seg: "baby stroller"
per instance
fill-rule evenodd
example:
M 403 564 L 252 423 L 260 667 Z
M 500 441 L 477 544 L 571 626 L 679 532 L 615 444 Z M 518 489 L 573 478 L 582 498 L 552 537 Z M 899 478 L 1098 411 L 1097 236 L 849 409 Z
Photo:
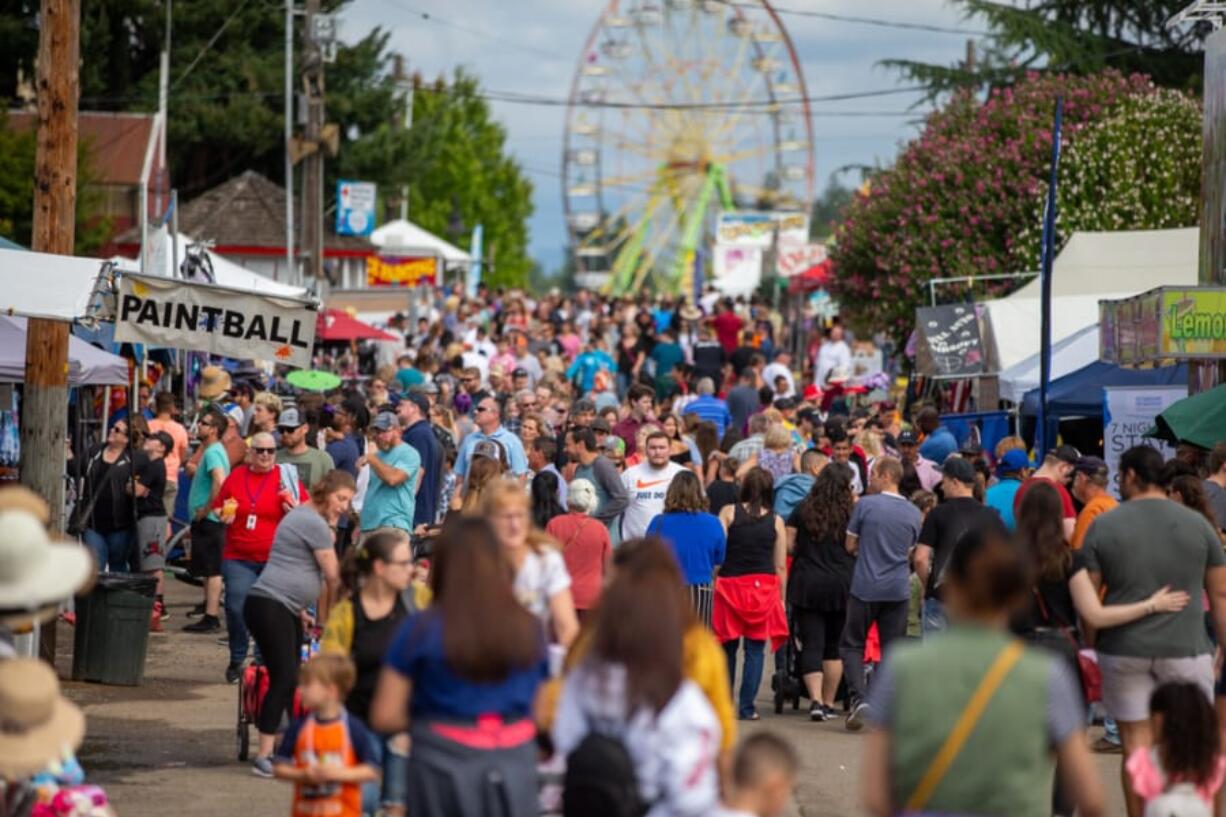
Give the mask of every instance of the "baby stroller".
M 236 725 L 237 757 L 239 761 L 247 761 L 249 757 L 249 727 L 257 721 L 269 688 L 269 675 L 266 667 L 256 660 L 244 666 L 238 682 L 237 721 Z M 302 658 L 303 663 L 318 651 L 318 643 L 314 638 L 310 642 L 303 642 Z M 302 706 L 299 691 L 295 690 L 291 711 L 296 719 L 306 713 Z
M 774 694 L 774 714 L 782 714 L 785 704 L 789 702 L 794 711 L 799 709 L 802 699 L 808 697 L 799 666 L 800 642 L 794 617 L 789 616 L 789 637 L 775 655 L 775 670 L 771 679 L 771 687 Z M 865 644 L 864 656 L 865 678 L 867 682 L 881 659 L 881 652 L 877 626 L 875 622 L 870 628 Z M 840 684 L 837 698 L 843 701 L 845 712 L 847 708 L 845 681 Z

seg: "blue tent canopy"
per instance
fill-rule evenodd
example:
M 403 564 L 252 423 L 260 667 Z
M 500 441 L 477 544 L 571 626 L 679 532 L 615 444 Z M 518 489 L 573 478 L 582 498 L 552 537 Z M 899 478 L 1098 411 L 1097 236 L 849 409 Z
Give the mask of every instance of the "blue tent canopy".
M 1052 417 L 1101 416 L 1103 409 L 1103 386 L 1154 386 L 1186 383 L 1188 379 L 1187 364 L 1151 369 L 1129 369 L 1098 361 L 1051 382 L 1048 390 L 1049 412 Z M 1021 408 L 1022 416 L 1036 416 L 1040 390 L 1033 389 L 1025 393 Z

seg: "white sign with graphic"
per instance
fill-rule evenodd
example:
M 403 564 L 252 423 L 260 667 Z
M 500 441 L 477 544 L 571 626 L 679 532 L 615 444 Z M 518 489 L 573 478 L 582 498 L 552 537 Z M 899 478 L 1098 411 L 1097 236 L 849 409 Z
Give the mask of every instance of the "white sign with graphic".
M 1119 479 L 1119 463 L 1121 455 L 1130 448 L 1137 445 L 1147 445 L 1158 449 L 1166 460 L 1173 457 L 1175 452 L 1173 448 L 1163 441 L 1141 436 L 1154 426 L 1155 418 L 1173 403 L 1187 396 L 1187 386 L 1155 386 L 1151 387 L 1104 387 L 1104 458 L 1109 468 L 1111 492 L 1120 499 Z
M 337 218 L 335 231 L 339 235 L 369 236 L 373 230 L 375 225 L 375 211 L 377 196 L 377 187 L 375 183 L 343 180 L 337 180 Z

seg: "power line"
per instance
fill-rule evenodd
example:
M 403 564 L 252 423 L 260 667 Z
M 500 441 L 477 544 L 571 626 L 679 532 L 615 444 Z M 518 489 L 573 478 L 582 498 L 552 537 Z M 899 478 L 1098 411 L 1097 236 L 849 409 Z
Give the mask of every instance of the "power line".
M 177 87 L 183 80 L 196 66 L 217 41 L 229 25 L 235 18 L 249 4 L 250 0 L 243 0 L 237 8 L 224 20 L 220 26 L 201 50 L 180 76 L 172 83 L 171 88 Z
M 474 35 L 537 55 L 559 60 L 566 59 L 559 54 L 504 38 L 496 34 L 443 18 L 428 12 L 411 7 L 399 0 L 394 0 L 394 4 L 425 21 L 434 23 L 466 33 Z
M 804 9 L 798 9 L 770 6 L 777 14 L 822 19 L 831 21 L 907 30 L 914 30 L 968 36 L 991 37 L 991 32 L 986 31 L 940 26 L 930 24 L 848 15 Z M 732 0 L 716 0 L 729 7 L 751 8 L 762 9 L 762 4 Z

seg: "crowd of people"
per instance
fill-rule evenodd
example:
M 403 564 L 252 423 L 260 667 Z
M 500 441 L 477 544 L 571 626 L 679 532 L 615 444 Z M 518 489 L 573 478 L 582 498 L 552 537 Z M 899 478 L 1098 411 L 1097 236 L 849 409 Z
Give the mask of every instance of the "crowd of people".
M 773 311 L 756 302 L 603 301 L 587 293 L 539 298 L 489 292 L 474 300 L 446 293 L 416 325 L 394 319 L 395 349 L 375 348 L 374 374 L 326 394 L 286 394 L 269 382 L 238 383 L 216 366 L 201 372 L 196 419 L 181 425 L 173 395 L 159 392 L 149 412 L 114 422 L 104 443 L 73 466 L 86 484 L 75 516 L 99 566 L 161 574 L 181 466 L 189 477 L 190 571 L 203 588 L 187 632 L 227 635 L 226 682 L 238 682 L 247 661 L 260 661 L 269 675 L 253 772 L 295 782 L 295 803 L 336 802 L 335 813 L 440 814 L 780 814 L 798 774 L 794 750 L 766 731 L 737 742 L 737 721 L 756 721 L 768 650 L 776 656 L 773 684 L 798 683 L 812 720 L 865 730 L 864 802 L 872 814 L 1102 815 L 1104 791 L 1091 763 L 1086 725 L 1099 700 L 1108 718 L 1103 751 L 1118 733 L 1128 814 L 1209 815 L 1226 769 L 1212 701 L 1226 702 L 1226 687 L 1215 678 L 1213 634 L 1226 629 L 1226 446 L 1168 463 L 1144 445 L 1122 455 L 1117 504 L 1104 462 L 1062 444 L 1033 462 L 1022 439 L 1008 436 L 988 452 L 959 441 L 935 408 L 853 388 L 846 331 L 836 320 L 817 346 L 791 336 Z M 564 767 L 554 802 L 537 768 Z M 303 664 L 301 644 L 320 636 L 321 652 Z M 154 627 L 167 621 L 160 594 Z

